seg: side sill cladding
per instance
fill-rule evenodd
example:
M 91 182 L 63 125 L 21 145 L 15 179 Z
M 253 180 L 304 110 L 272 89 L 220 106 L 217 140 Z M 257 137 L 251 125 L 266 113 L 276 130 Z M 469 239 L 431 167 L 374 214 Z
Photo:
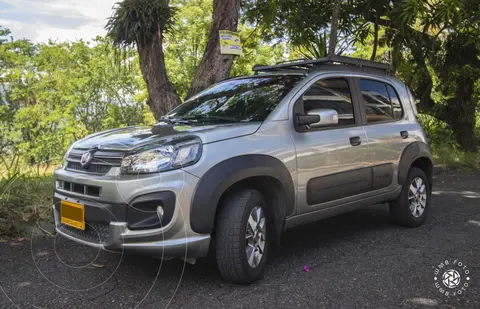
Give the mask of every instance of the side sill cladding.
M 424 158 L 428 159 L 431 165 L 430 167 L 433 171 L 433 159 L 429 149 L 428 145 L 422 142 L 413 142 L 406 147 L 403 152 L 399 163 L 398 172 L 398 184 L 403 185 L 407 176 L 408 172 L 414 161 L 420 158 Z M 431 184 L 432 179 L 429 179 Z
M 218 204 L 223 193 L 234 184 L 240 181 L 251 177 L 262 176 L 267 176 L 275 178 L 283 187 L 285 194 L 285 214 L 287 216 L 293 212 L 295 203 L 295 192 L 292 178 L 290 173 L 284 164 L 279 160 L 271 156 L 254 154 L 256 155 L 245 155 L 231 158 L 221 162 L 210 169 L 200 180 L 196 188 L 192 199 L 190 215 L 191 229 L 196 232 L 204 234 L 213 232 L 215 216 Z

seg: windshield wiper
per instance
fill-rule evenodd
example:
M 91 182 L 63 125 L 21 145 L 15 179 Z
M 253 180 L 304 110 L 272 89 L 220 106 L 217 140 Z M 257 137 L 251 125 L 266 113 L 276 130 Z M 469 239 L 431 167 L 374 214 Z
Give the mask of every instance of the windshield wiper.
M 178 118 L 182 120 L 192 121 L 190 120 L 203 121 L 217 121 L 234 122 L 238 122 L 238 120 L 236 118 L 230 117 L 214 116 L 206 115 L 196 115 L 192 116 L 189 116 Z
M 182 119 L 176 118 L 164 118 L 160 120 L 160 122 L 164 122 L 172 124 L 180 123 L 181 124 L 189 124 L 190 122 L 190 121 Z

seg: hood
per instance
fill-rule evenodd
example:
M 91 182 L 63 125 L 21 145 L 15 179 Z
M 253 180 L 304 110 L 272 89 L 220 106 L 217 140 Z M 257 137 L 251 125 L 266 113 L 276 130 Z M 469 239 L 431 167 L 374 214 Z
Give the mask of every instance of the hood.
M 219 124 L 215 125 L 181 125 L 161 123 L 157 124 L 152 127 L 142 126 L 136 126 L 110 130 L 90 135 L 76 142 L 74 147 L 84 149 L 97 148 L 101 149 L 122 150 L 126 151 L 153 143 L 162 143 L 173 137 L 190 136 L 198 136 L 202 141 L 205 144 L 227 139 L 253 134 L 257 131 L 261 124 L 261 122 L 251 123 Z

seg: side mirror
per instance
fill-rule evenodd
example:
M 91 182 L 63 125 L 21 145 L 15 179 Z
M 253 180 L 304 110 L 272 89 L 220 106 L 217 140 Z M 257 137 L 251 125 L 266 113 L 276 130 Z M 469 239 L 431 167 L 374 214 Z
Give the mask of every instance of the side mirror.
M 318 128 L 331 125 L 335 125 L 338 124 L 339 117 L 337 111 L 333 109 L 313 109 L 308 112 L 307 115 L 312 116 L 319 116 L 319 121 L 312 123 L 308 125 L 313 128 Z
M 309 125 L 319 122 L 321 120 L 319 115 L 312 115 L 306 114 L 308 115 L 297 114 L 295 119 L 296 125 L 302 126 Z

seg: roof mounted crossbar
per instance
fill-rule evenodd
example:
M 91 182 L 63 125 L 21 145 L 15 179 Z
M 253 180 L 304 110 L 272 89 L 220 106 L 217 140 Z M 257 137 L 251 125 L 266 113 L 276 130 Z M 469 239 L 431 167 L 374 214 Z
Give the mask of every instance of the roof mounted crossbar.
M 349 57 L 342 56 L 338 56 L 334 55 L 319 59 L 305 60 L 307 59 L 301 59 L 284 62 L 276 63 L 278 64 L 270 66 L 260 65 L 256 65 L 251 69 L 257 73 L 260 72 L 268 72 L 282 70 L 309 70 L 314 69 L 319 66 L 327 64 L 350 65 L 363 68 L 370 68 L 384 71 L 388 73 L 392 72 L 393 70 L 392 66 L 388 64 L 360 59 Z

